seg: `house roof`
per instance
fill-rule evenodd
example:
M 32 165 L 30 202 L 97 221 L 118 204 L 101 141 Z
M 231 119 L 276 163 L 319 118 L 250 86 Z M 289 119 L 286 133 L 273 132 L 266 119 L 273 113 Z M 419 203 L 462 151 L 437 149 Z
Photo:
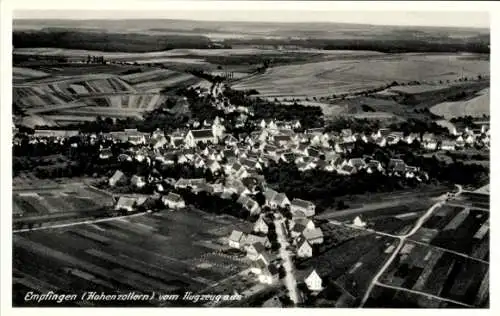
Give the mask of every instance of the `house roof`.
M 244 237 L 244 233 L 240 231 L 235 230 L 234 229 L 229 237 L 229 240 L 232 241 L 236 242 L 240 242 L 243 237 Z
M 245 244 L 250 244 L 256 252 L 260 254 L 265 253 L 266 249 L 262 242 L 258 241 L 258 242 L 249 242 L 249 240 L 251 241 L 255 238 L 252 238 L 252 236 L 258 237 L 260 236 L 251 235 L 249 235 L 246 237 Z M 264 237 L 259 237 L 262 238 Z
M 212 129 L 203 129 L 199 130 L 191 130 L 191 132 L 194 138 L 211 138 L 213 137 L 213 133 Z
M 113 179 L 111 180 L 117 181 L 123 177 L 124 175 L 124 173 L 120 170 L 116 170 L 112 177 L 111 176 L 110 180 Z
M 266 200 L 270 201 L 274 199 L 274 198 L 278 193 L 278 192 L 271 189 L 268 189 L 263 193 Z
M 133 207 L 136 202 L 136 199 L 132 197 L 128 197 L 122 196 L 118 199 L 116 206 L 116 208 L 129 208 Z
M 261 259 L 259 259 L 257 260 L 252 262 L 251 265 L 252 268 L 256 268 L 261 269 L 263 270 L 267 268 L 267 264 Z
M 166 200 L 174 202 L 179 202 L 183 201 L 183 198 L 178 194 L 171 192 L 169 192 L 165 199 Z
M 349 165 L 345 165 L 340 169 L 343 171 L 351 173 L 352 172 L 356 169 L 355 168 Z
M 306 228 L 307 227 L 301 224 L 297 224 L 295 225 L 294 225 L 292 230 L 293 232 L 302 233 Z
M 279 193 L 276 195 L 275 196 L 273 200 L 278 204 L 280 204 L 284 202 L 287 198 L 285 194 L 283 193 Z
M 312 202 L 296 198 L 295 198 L 291 201 L 291 205 L 294 206 L 301 208 L 307 208 L 316 206 Z
M 323 233 L 321 229 L 320 228 L 316 228 L 309 230 L 309 229 L 302 232 L 303 236 L 309 241 L 314 240 L 319 238 L 323 238 Z
M 262 306 L 263 307 L 271 308 L 278 307 L 280 308 L 284 306 L 283 305 L 279 298 L 280 297 L 274 296 L 264 302 Z
M 306 238 L 305 238 L 301 236 L 297 238 L 297 249 L 299 249 L 305 245 L 309 246 L 310 247 L 311 247 L 309 243 Z

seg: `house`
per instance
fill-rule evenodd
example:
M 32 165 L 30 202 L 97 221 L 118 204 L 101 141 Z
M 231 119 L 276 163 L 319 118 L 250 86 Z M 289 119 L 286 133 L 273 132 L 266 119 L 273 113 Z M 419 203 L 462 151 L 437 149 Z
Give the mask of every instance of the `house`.
M 450 140 L 443 140 L 441 143 L 441 147 L 440 145 L 441 150 L 452 151 L 456 150 L 455 149 L 455 142 Z
M 246 248 L 247 256 L 250 260 L 255 261 L 259 260 L 262 256 L 261 255 L 266 252 L 266 247 L 265 249 L 264 245 L 259 242 L 258 242 L 247 245 Z
M 323 289 L 322 284 L 322 280 L 318 273 L 317 273 L 315 269 L 311 269 L 313 270 L 307 272 L 305 277 L 304 282 L 309 290 L 312 292 L 318 292 L 322 290 Z
M 267 265 L 265 261 L 260 259 L 252 262 L 250 266 L 250 271 L 255 274 L 258 275 L 262 274 L 262 273 L 266 268 L 267 270 Z
M 347 164 L 348 165 L 344 165 L 339 169 L 337 169 L 337 172 L 342 175 L 351 175 L 355 173 L 356 171 L 357 170 L 353 167 Z
M 312 202 L 296 198 L 295 198 L 290 202 L 290 207 L 292 214 L 298 211 L 301 211 L 306 217 L 310 217 L 315 215 L 315 206 Z
M 194 147 L 199 143 L 210 143 L 215 144 L 217 143 L 217 139 L 214 134 L 212 129 L 202 129 L 198 130 L 190 130 L 187 134 L 184 140 L 185 143 L 187 147 Z
M 417 141 L 419 137 L 418 134 L 414 133 L 411 133 L 405 137 L 404 138 L 404 142 L 408 143 L 406 144 L 412 144 L 416 139 Z
M 423 147 L 428 150 L 436 150 L 437 148 L 438 142 L 435 140 L 431 140 L 423 142 Z
M 279 269 L 274 265 L 268 265 L 266 269 L 265 268 L 259 276 L 259 282 L 266 284 L 273 284 L 273 283 L 278 281 L 279 279 Z
M 315 228 L 315 224 L 314 223 L 311 219 L 307 218 L 295 218 L 289 222 L 289 227 L 292 228 L 296 225 L 301 225 L 307 229 L 313 229 Z
M 262 245 L 266 248 L 270 248 L 271 244 L 268 238 L 269 237 L 260 236 L 253 234 L 248 234 L 245 239 L 244 245 L 247 246 L 257 243 L 261 244 Z
M 197 155 L 196 155 L 194 159 L 194 160 L 193 164 L 195 168 L 201 168 L 205 167 L 205 162 L 203 158 L 201 156 Z
M 267 300 L 262 304 L 262 307 L 267 308 L 282 308 L 283 306 L 283 305 L 279 298 L 280 297 L 274 296 L 273 296 Z
M 99 158 L 104 160 L 107 159 L 111 158 L 113 155 L 113 154 L 110 148 L 104 148 L 106 149 L 102 149 L 99 154 Z
M 353 159 L 349 159 L 348 164 L 353 167 L 358 171 L 363 169 L 367 166 L 366 165 L 365 161 L 361 158 L 351 158 Z
M 136 206 L 136 199 L 132 197 L 129 197 L 121 196 L 118 200 L 115 206 L 115 210 L 125 210 L 128 212 L 133 212 Z
M 224 140 L 223 140 L 225 144 L 230 146 L 234 146 L 238 144 L 238 139 L 233 136 L 234 135 L 229 134 L 225 136 Z
M 174 209 L 180 209 L 185 207 L 185 202 L 182 197 L 178 194 L 171 192 L 166 196 L 162 196 L 162 201 L 167 208 Z
M 300 240 L 298 241 L 297 246 L 297 256 L 301 258 L 308 258 L 312 257 L 312 248 L 311 246 L 305 238 L 301 238 L 299 237 Z
M 380 162 L 376 160 L 370 160 L 367 164 L 366 170 L 368 173 L 381 172 L 384 170 Z
M 246 199 L 245 203 L 242 204 L 243 208 L 249 211 L 250 213 L 250 215 L 255 215 L 260 213 L 260 208 L 257 202 L 254 200 L 250 198 Z
M 374 138 L 384 138 L 390 135 L 391 131 L 392 130 L 385 128 L 381 128 L 383 129 L 379 129 L 375 135 L 372 135 L 376 137 Z
M 398 166 L 401 165 L 405 166 L 405 162 L 401 159 L 397 159 L 391 158 L 388 164 L 388 169 L 390 169 L 392 170 Z
M 408 178 L 414 178 L 417 174 L 419 170 L 417 167 L 411 166 L 406 166 L 405 171 L 405 177 Z
M 245 241 L 245 235 L 243 232 L 235 230 L 234 229 L 228 239 L 228 243 L 231 248 L 241 249 L 240 248 L 244 246 L 243 245 Z
M 206 168 L 210 170 L 213 174 L 221 169 L 221 165 L 216 161 L 218 160 L 208 160 L 206 164 Z
M 131 184 L 137 187 L 138 188 L 142 188 L 147 184 L 144 177 L 135 175 L 131 177 Z
M 252 169 L 261 170 L 262 168 L 261 164 L 258 161 L 245 158 L 243 158 L 239 161 L 242 166 L 248 169 Z
M 295 224 L 291 230 L 290 233 L 292 238 L 297 238 L 295 237 L 301 236 L 306 229 L 307 228 L 303 225 L 301 224 Z
M 116 185 L 126 183 L 127 180 L 125 174 L 121 171 L 119 170 L 118 169 L 108 181 L 109 185 L 112 187 Z
M 270 206 L 274 198 L 278 193 L 277 191 L 271 189 L 267 189 L 263 194 L 265 198 L 265 204 L 266 206 Z
M 271 221 L 262 216 L 261 215 L 255 223 L 253 229 L 253 231 L 262 233 L 267 234 L 269 231 L 269 226 L 271 223 Z
M 323 243 L 323 234 L 322 230 L 318 227 L 319 228 L 312 229 L 308 229 L 303 231 L 302 233 L 303 237 L 307 240 L 309 244 L 313 245 L 314 244 L 319 244 Z
M 366 223 L 362 221 L 363 220 L 359 217 L 361 216 L 357 216 L 354 220 L 353 223 L 354 226 L 363 228 L 364 227 L 366 226 Z
M 283 208 L 290 205 L 290 202 L 286 195 L 283 193 L 279 193 L 274 196 L 274 197 L 270 202 L 269 206 L 272 208 Z

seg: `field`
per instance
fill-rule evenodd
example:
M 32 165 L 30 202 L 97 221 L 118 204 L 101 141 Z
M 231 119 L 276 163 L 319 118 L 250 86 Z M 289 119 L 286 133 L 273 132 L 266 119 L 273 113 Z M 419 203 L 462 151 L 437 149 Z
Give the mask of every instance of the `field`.
M 418 244 L 411 242 L 406 242 L 397 258 L 385 273 L 380 280 L 381 284 L 432 295 L 437 297 L 455 301 L 472 306 L 482 304 L 483 283 L 487 283 L 489 264 L 444 250 L 430 246 Z M 421 306 L 424 307 L 433 307 L 431 306 Z
M 489 74 L 489 62 L 482 60 L 469 60 L 459 59 L 459 55 L 441 54 L 391 54 L 393 55 L 370 56 L 364 58 L 342 59 L 319 62 L 273 67 L 263 74 L 239 81 L 233 88 L 238 89 L 257 89 L 264 96 L 293 96 L 297 95 L 322 96 L 377 88 L 394 81 L 426 81 L 453 80 L 458 79 L 461 75 L 475 77 L 479 74 Z
M 49 80 L 42 80 L 28 84 L 14 85 L 13 92 L 13 103 L 22 108 L 41 108 L 59 105 L 65 105 L 74 101 L 80 96 L 121 92 L 135 92 L 135 89 L 118 78 L 108 75 L 91 75 L 87 76 L 82 76 L 64 80 L 51 79 Z
M 200 84 L 202 80 L 190 74 L 167 69 L 156 69 L 149 67 L 142 69 L 138 66 L 122 65 L 105 65 L 69 64 L 45 69 L 52 71 L 51 75 L 15 83 L 13 89 L 13 105 L 26 111 L 27 115 L 20 122 L 28 127 L 65 125 L 87 121 L 94 121 L 97 116 L 117 118 L 124 118 L 131 117 L 140 119 L 145 111 L 151 111 L 162 105 L 167 97 L 159 93 L 166 89 L 173 89 Z M 28 73 L 29 68 L 23 68 L 22 73 Z M 32 70 L 35 74 L 40 71 Z M 14 70 L 19 72 L 20 68 Z M 121 66 L 122 70 L 118 71 Z
M 324 245 L 317 255 L 298 264 L 297 268 L 301 270 L 314 267 L 323 278 L 328 278 L 332 280 L 346 291 L 353 298 L 360 298 L 365 293 L 370 281 L 381 267 L 390 254 L 387 250 L 393 244 L 395 240 L 389 237 L 378 236 L 372 233 L 361 232 L 358 230 L 341 227 L 332 226 L 325 229 L 325 240 Z
M 13 207 L 14 213 L 18 216 L 27 217 L 69 212 L 68 213 L 94 209 L 98 208 L 105 205 L 112 205 L 113 201 L 111 197 L 95 190 L 90 189 L 84 185 L 76 183 L 59 183 L 53 180 L 44 180 L 36 179 L 31 182 L 27 179 L 22 179 L 14 179 Z M 30 183 L 39 187 L 37 188 L 29 188 Z M 16 190 L 16 187 L 20 189 L 22 185 L 22 189 Z
M 17 67 L 13 67 L 13 80 L 16 81 L 30 79 L 35 78 L 39 78 L 49 76 L 47 73 L 40 71 L 28 68 Z
M 232 229 L 250 230 L 249 224 L 232 218 L 216 217 L 199 211 L 191 210 L 179 212 L 166 211 L 152 215 L 145 215 L 87 225 L 74 226 L 62 229 L 46 230 L 15 234 L 13 238 L 14 245 L 13 258 L 15 289 L 17 284 L 23 285 L 17 294 L 21 298 L 27 290 L 38 286 L 38 290 L 49 289 L 60 292 L 81 292 L 90 289 L 112 293 L 132 290 L 148 294 L 152 291 L 168 293 L 191 291 L 201 291 L 210 287 L 209 293 L 220 289 L 222 294 L 227 294 L 240 289 L 229 285 L 225 288 L 212 287 L 215 283 L 240 272 L 249 266 L 245 259 L 224 253 L 224 238 L 228 236 Z M 156 300 L 146 304 L 159 304 Z M 241 286 L 249 286 L 249 280 Z
M 468 116 L 477 117 L 481 117 L 484 115 L 490 115 L 490 94 L 489 87 L 479 92 L 476 96 L 471 99 L 463 101 L 451 102 L 444 102 L 436 105 L 431 108 L 431 112 L 437 115 L 444 116 L 445 119 L 450 119 L 454 117 Z

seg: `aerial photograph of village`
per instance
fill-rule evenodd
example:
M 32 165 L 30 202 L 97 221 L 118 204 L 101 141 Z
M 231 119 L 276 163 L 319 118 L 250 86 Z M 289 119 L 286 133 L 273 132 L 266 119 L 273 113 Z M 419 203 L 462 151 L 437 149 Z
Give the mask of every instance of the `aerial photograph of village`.
M 24 10 L 14 12 L 12 30 L 12 307 L 193 307 L 490 308 L 489 280 L 490 140 L 490 34 L 487 11 L 485 25 L 468 25 L 474 15 L 459 19 L 464 25 L 421 24 L 397 24 L 399 13 L 384 12 L 388 25 L 370 21 L 324 19 L 294 20 L 250 19 L 195 15 L 182 18 L 167 12 L 146 17 L 59 14 Z

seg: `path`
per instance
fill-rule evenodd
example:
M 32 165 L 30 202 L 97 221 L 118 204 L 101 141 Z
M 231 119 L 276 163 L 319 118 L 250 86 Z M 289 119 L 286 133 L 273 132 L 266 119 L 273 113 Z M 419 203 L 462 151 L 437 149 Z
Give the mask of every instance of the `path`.
M 407 238 L 411 236 L 416 233 L 425 222 L 433 213 L 436 209 L 443 206 L 447 201 L 441 201 L 436 203 L 427 210 L 427 212 L 420 217 L 414 227 L 408 233 L 404 235 L 398 236 L 399 240 L 398 246 L 394 249 L 391 255 L 379 271 L 373 278 L 361 302 L 360 307 L 363 307 L 366 302 L 370 296 L 373 289 L 378 282 L 379 279 L 391 264 L 397 256 L 404 244 Z M 454 193 L 453 196 L 457 196 L 463 192 L 461 185 L 456 185 L 458 192 Z
M 289 244 L 284 232 L 282 228 L 283 219 L 275 219 L 274 224 L 275 224 L 278 241 L 280 244 L 280 250 L 279 248 L 280 255 L 283 261 L 283 265 L 286 271 L 285 284 L 289 292 L 290 298 L 296 305 L 299 301 L 299 297 L 297 287 L 297 283 L 294 270 L 293 263 L 291 259 L 291 255 L 289 250 L 287 250 Z
M 148 213 L 144 212 L 142 213 L 138 213 L 129 215 L 125 215 L 112 217 L 103 218 L 99 219 L 82 221 L 63 224 L 57 224 L 49 226 L 31 228 L 31 229 L 27 228 L 23 229 L 13 230 L 13 233 L 20 233 L 24 232 L 42 230 L 59 228 L 70 227 L 80 225 L 88 224 L 92 224 L 109 221 L 122 219 L 141 216 L 142 216 Z

